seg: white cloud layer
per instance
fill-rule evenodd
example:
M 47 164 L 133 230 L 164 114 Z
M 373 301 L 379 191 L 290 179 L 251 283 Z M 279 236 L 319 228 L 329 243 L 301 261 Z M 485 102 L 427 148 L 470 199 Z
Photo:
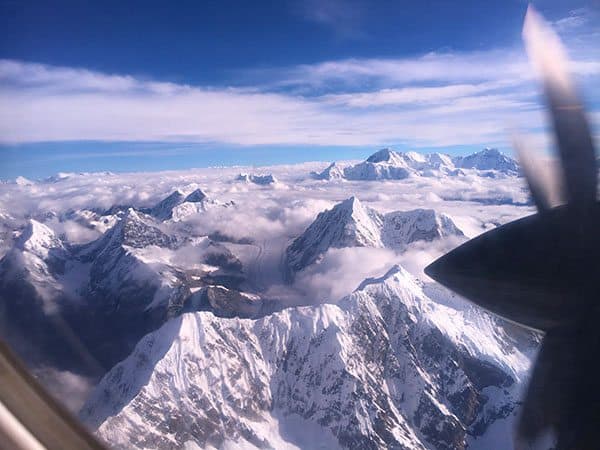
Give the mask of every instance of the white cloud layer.
M 11 60 L 0 60 L 0 143 L 77 140 L 216 142 L 237 145 L 340 145 L 344 146 L 400 144 L 417 148 L 459 145 L 489 145 L 508 148 L 506 128 L 516 126 L 545 143 L 545 120 L 539 98 L 540 90 L 533 82 L 532 71 L 521 48 L 470 52 L 436 52 L 414 57 L 394 59 L 349 59 L 285 68 L 248 72 L 241 79 L 254 81 L 241 88 L 194 86 L 148 80 L 126 75 L 114 75 L 74 68 L 51 66 Z M 576 11 L 553 24 L 572 45 L 572 69 L 588 86 L 600 79 L 600 56 L 590 40 L 596 35 L 589 25 L 588 15 Z M 316 20 L 332 19 L 321 6 L 312 9 Z M 598 104 L 592 101 L 593 117 L 597 117 Z

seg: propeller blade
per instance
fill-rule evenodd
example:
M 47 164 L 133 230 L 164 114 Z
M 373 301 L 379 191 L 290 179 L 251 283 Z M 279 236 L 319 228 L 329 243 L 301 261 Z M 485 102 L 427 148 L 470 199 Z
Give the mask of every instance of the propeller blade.
M 539 171 L 539 162 L 534 160 L 532 156 L 526 152 L 522 139 L 515 135 L 513 135 L 513 147 L 517 154 L 519 162 L 527 183 L 533 200 L 539 213 L 540 212 L 544 212 L 550 209 L 552 205 L 549 196 L 549 192 L 544 182 L 544 178 Z
M 568 203 L 581 212 L 596 202 L 597 163 L 589 126 L 582 104 L 578 97 L 575 87 L 568 70 L 568 58 L 559 38 L 552 29 L 530 5 L 527 11 L 523 31 L 523 36 L 529 56 L 542 79 L 553 122 L 563 173 L 565 191 Z
M 571 397 L 569 389 L 573 385 L 568 378 L 571 374 L 572 362 L 568 360 L 572 353 L 564 350 L 566 341 L 555 332 L 549 331 L 545 336 L 536 360 L 527 389 L 525 400 L 520 412 L 520 417 L 516 431 L 516 448 L 526 448 L 533 443 L 544 433 L 552 430 L 555 434 L 566 413 L 567 401 Z
M 599 399 L 599 391 L 597 387 L 597 372 L 599 365 L 596 355 L 599 334 L 594 318 L 575 326 L 551 330 L 546 333 L 527 389 L 527 393 L 518 424 L 516 436 L 517 448 L 525 448 L 548 430 L 557 438 L 556 449 L 580 449 L 595 448 L 597 443 L 597 428 L 600 420 Z

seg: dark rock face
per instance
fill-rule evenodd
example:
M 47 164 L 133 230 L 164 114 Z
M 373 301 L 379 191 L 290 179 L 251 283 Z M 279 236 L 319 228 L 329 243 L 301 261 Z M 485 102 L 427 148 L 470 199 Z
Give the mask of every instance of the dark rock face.
M 237 291 L 228 289 L 222 286 L 207 286 L 202 293 L 202 298 L 207 310 L 211 311 L 217 316 L 230 318 L 235 317 L 251 318 L 256 317 L 260 314 L 262 306 L 262 300 L 257 297 L 253 298 Z

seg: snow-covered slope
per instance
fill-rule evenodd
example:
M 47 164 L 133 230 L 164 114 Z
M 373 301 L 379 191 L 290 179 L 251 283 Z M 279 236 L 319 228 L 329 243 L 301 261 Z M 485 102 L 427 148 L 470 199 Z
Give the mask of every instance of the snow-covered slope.
M 57 327 L 75 334 L 95 361 L 106 370 L 128 354 L 141 337 L 183 311 L 210 309 L 221 315 L 255 316 L 262 305 L 260 298 L 249 300 L 239 289 L 245 278 L 241 263 L 227 248 L 204 237 L 174 236 L 161 229 L 164 225 L 150 216 L 131 208 L 116 219 L 116 224 L 100 238 L 82 246 L 66 247 L 50 228 L 31 219 L 16 243 L 0 262 L 0 336 L 14 335 L 35 349 L 50 346 L 49 356 L 61 355 L 61 363 L 70 369 L 79 369 L 86 365 L 77 355 L 62 356 L 67 353 L 65 342 L 57 342 Z
M 383 247 L 380 230 L 383 222 L 382 216 L 371 208 L 366 207 L 354 196 L 338 204 L 331 209 L 320 213 L 312 224 L 286 249 L 286 264 L 291 274 L 300 270 L 315 262 L 330 248 L 357 247 Z
M 321 172 L 312 172 L 312 177 L 316 179 L 323 180 L 337 180 L 344 179 L 345 175 L 344 173 L 344 169 L 335 162 L 333 162 L 326 168 Z
M 320 213 L 311 225 L 287 248 L 285 258 L 289 277 L 293 279 L 293 274 L 316 262 L 331 248 L 360 247 L 384 247 L 403 252 L 410 243 L 417 241 L 432 241 L 439 238 L 450 236 L 464 237 L 462 231 L 455 225 L 450 217 L 430 209 L 420 209 L 409 211 L 394 211 L 384 215 L 364 205 L 354 196 L 321 213 Z
M 58 295 L 59 288 L 57 279 L 64 272 L 66 260 L 69 256 L 67 250 L 62 242 L 51 229 L 36 220 L 30 219 L 27 225 L 21 234 L 12 250 L 0 261 L 0 283 L 5 286 L 13 283 L 24 282 L 31 286 L 44 302 L 46 308 L 51 309 L 55 307 L 53 303 Z
M 83 261 L 89 261 L 89 286 L 84 295 L 96 315 L 98 321 L 110 323 L 114 334 L 121 337 L 131 345 L 145 333 L 154 329 L 170 317 L 177 315 L 186 308 L 190 308 L 190 302 L 196 302 L 199 309 L 206 303 L 192 295 L 207 286 L 220 285 L 236 289 L 244 279 L 241 264 L 227 249 L 205 237 L 189 241 L 169 235 L 162 231 L 152 217 L 130 209 L 113 228 L 97 241 L 82 247 L 78 257 Z M 114 339 L 111 350 L 102 357 L 107 361 L 112 361 L 127 349 L 122 340 Z M 101 339 L 101 332 L 96 338 Z
M 518 163 L 513 159 L 496 149 L 490 148 L 486 148 L 483 150 L 467 156 L 454 158 L 454 162 L 456 166 L 461 168 L 482 170 L 487 171 L 491 170 L 509 174 L 518 174 L 519 170 Z
M 418 209 L 410 211 L 397 211 L 388 213 L 384 217 L 382 232 L 382 241 L 386 247 L 394 249 L 402 250 L 411 243 L 417 241 L 430 241 L 449 236 L 465 236 L 462 232 L 447 215 L 437 213 L 434 209 Z
M 432 302 L 409 274 L 396 265 L 383 278 L 366 280 L 359 289 L 336 305 L 290 308 L 258 320 L 218 318 L 209 313 L 187 314 L 173 320 L 140 341 L 134 352 L 105 376 L 80 413 L 82 419 L 115 448 L 230 448 L 333 448 L 464 449 L 500 421 L 510 421 L 516 412 L 523 376 L 531 361 L 512 345 L 506 332 L 482 312 L 475 321 L 457 309 Z M 510 433 L 495 442 L 498 448 L 511 448 Z
M 68 283 L 64 283 L 65 274 L 70 257 L 69 251 L 51 229 L 31 218 L 14 245 L 0 261 L 0 336 L 16 350 L 22 358 L 29 363 L 52 360 L 56 364 L 62 364 L 68 351 L 65 347 L 64 328 L 57 327 L 58 322 L 53 319 L 60 316 L 62 305 L 71 298 Z

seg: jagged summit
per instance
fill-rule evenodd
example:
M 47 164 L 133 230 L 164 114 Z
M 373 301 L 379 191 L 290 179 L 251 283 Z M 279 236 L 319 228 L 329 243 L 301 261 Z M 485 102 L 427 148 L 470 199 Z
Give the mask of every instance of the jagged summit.
M 494 170 L 505 173 L 512 174 L 517 174 L 519 171 L 519 167 L 517 161 L 494 148 L 486 148 L 482 150 L 467 156 L 455 158 L 455 163 L 457 167 L 468 169 L 487 170 Z
M 186 195 L 178 189 L 161 201 L 155 206 L 149 210 L 150 215 L 161 221 L 165 221 L 170 220 L 177 221 L 181 220 L 190 215 L 200 212 L 205 211 L 209 205 L 216 205 L 220 203 L 209 199 L 205 192 L 199 188 Z
M 100 255 L 117 252 L 122 252 L 123 246 L 134 248 L 142 249 L 148 246 L 154 246 L 166 248 L 171 248 L 175 246 L 177 240 L 173 237 L 168 235 L 161 231 L 155 219 L 151 216 L 130 207 L 119 216 L 115 224 L 104 233 L 101 237 L 96 240 L 78 247 L 77 253 L 83 261 L 89 261 L 96 260 Z
M 54 231 L 47 226 L 33 219 L 29 219 L 27 224 L 17 242 L 17 246 L 21 248 L 22 250 L 30 252 L 41 258 L 47 257 L 50 249 L 64 249 L 64 246 L 60 239 L 55 235 Z
M 320 213 L 312 224 L 286 249 L 286 263 L 291 275 L 318 261 L 329 248 L 360 247 L 385 247 L 403 252 L 414 241 L 429 241 L 448 236 L 465 237 L 462 232 L 449 217 L 430 209 L 418 209 L 410 211 L 395 211 L 383 215 L 361 203 L 357 197 L 353 196 L 337 204 L 330 210 Z
M 451 236 L 464 237 L 463 233 L 447 215 L 438 213 L 432 209 L 415 209 L 417 210 L 391 212 L 385 215 L 382 232 L 382 240 L 385 246 L 391 248 L 401 250 L 405 248 L 411 243 L 417 241 L 432 241 L 444 237 Z
M 402 158 L 399 153 L 395 151 L 390 148 L 385 148 L 376 152 L 367 158 L 367 162 L 374 163 L 378 163 L 401 164 L 402 162 Z
M 236 176 L 236 181 L 239 181 L 247 183 L 251 183 L 264 186 L 271 185 L 277 183 L 277 179 L 271 174 L 258 175 L 252 174 L 243 173 Z
M 326 168 L 321 172 L 312 172 L 313 178 L 320 180 L 335 180 L 344 179 L 345 175 L 344 174 L 344 169 L 335 162 L 333 162 Z
M 105 236 L 110 238 L 111 242 L 115 242 L 121 245 L 126 245 L 135 248 L 143 248 L 152 245 L 160 247 L 171 247 L 175 241 L 174 237 L 169 236 L 162 232 L 150 217 L 130 207 L 122 218 Z
M 183 202 L 186 196 L 180 191 L 176 190 L 168 196 L 155 205 L 150 211 L 150 215 L 160 220 L 169 220 L 172 216 L 174 206 L 175 207 Z
M 200 189 L 198 188 L 185 197 L 184 202 L 189 202 L 194 203 L 201 202 L 207 199 L 207 195 Z
M 403 276 L 409 276 L 408 272 L 404 269 L 398 264 L 394 264 L 382 277 L 371 277 L 364 280 L 361 283 L 355 291 L 364 291 L 368 286 L 373 285 L 377 285 L 385 282 L 396 275 L 399 274 Z
M 312 224 L 286 249 L 286 259 L 288 267 L 292 272 L 296 272 L 315 262 L 330 248 L 357 247 L 365 246 L 372 247 L 382 247 L 379 230 L 382 223 L 382 218 L 380 214 L 370 208 L 364 206 L 357 198 L 353 196 L 335 205 L 332 209 L 320 213 Z

